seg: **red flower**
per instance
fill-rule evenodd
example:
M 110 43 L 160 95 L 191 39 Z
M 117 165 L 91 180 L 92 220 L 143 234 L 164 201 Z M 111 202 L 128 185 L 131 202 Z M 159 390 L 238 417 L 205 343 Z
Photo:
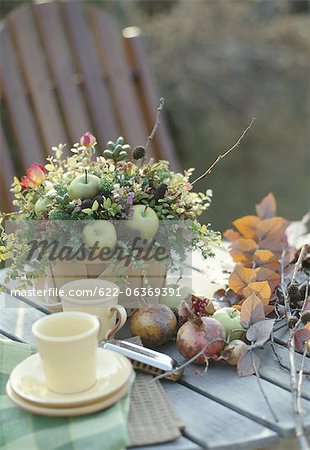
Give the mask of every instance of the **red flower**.
M 80 145 L 86 147 L 91 147 L 95 145 L 96 143 L 96 139 L 89 131 L 85 133 L 84 133 L 80 140 Z
M 21 185 L 23 189 L 32 188 L 34 189 L 41 185 L 42 183 L 45 179 L 46 170 L 45 170 L 44 166 L 36 162 L 31 167 L 26 170 L 27 174 L 26 176 L 22 176 L 21 181 Z

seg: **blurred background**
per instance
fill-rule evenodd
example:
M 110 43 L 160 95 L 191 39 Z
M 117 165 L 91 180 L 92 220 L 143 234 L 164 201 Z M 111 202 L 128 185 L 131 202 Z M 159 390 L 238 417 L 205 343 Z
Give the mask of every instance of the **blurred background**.
M 85 2 L 96 4 L 111 14 L 120 30 L 124 27 L 135 25 L 141 27 L 149 60 L 159 94 L 165 98 L 167 118 L 175 146 L 183 167 L 196 167 L 197 176 L 205 170 L 218 155 L 230 147 L 237 139 L 252 117 L 256 118 L 255 123 L 239 148 L 217 166 L 207 180 L 202 181 L 196 186 L 202 190 L 210 188 L 214 191 L 213 204 L 202 220 L 211 222 L 214 229 L 224 231 L 236 217 L 253 213 L 255 204 L 270 191 L 274 192 L 278 203 L 278 213 L 289 219 L 299 220 L 309 208 L 310 192 L 309 178 L 310 72 L 309 58 L 310 52 L 310 2 L 305 0 L 255 0 L 251 1 L 201 0 L 122 0 L 104 1 Z M 18 5 L 28 2 L 1 0 L 2 18 Z

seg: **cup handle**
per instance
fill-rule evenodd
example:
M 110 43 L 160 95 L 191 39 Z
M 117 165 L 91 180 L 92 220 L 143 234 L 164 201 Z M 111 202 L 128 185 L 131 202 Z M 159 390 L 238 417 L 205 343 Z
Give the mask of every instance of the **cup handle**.
M 110 310 L 111 316 L 115 311 L 116 313 L 116 319 L 117 317 L 116 325 L 109 330 L 107 334 L 107 338 L 108 340 L 120 329 L 124 326 L 127 320 L 127 314 L 126 310 L 123 306 L 119 305 L 115 305 L 110 308 Z

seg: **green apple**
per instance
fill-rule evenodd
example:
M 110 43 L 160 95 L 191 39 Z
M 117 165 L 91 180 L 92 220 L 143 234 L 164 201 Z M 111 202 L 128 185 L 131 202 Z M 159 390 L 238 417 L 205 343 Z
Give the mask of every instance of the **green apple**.
M 40 197 L 36 202 L 34 206 L 34 210 L 37 217 L 39 217 L 43 216 L 45 212 L 49 209 L 52 204 L 53 203 L 51 199 L 47 197 Z
M 86 198 L 93 198 L 98 194 L 99 190 L 99 183 L 100 179 L 96 175 L 88 174 L 83 174 L 74 179 L 70 184 L 68 191 L 71 199 Z
M 229 338 L 229 342 L 230 341 L 243 338 L 246 330 L 242 325 L 240 321 L 240 311 L 237 310 L 231 307 L 225 307 L 216 311 L 212 316 L 212 317 L 220 322 L 224 327 L 226 331 L 226 338 Z
M 189 288 L 185 286 L 181 287 L 179 285 L 175 284 L 170 284 L 164 287 L 168 290 L 165 291 L 167 295 L 161 295 L 159 302 L 160 304 L 164 304 L 173 309 L 177 308 L 180 302 L 185 299 L 192 294 L 192 290 Z
M 99 249 L 106 248 L 110 249 L 114 248 L 117 241 L 117 235 L 116 230 L 114 226 L 111 222 L 104 220 L 96 220 L 90 223 L 89 223 L 83 228 L 82 235 L 83 241 L 88 248 L 93 247 L 97 243 Z
M 142 239 L 150 240 L 154 237 L 158 230 L 159 226 L 159 220 L 155 211 L 150 207 L 143 205 L 137 205 L 133 206 L 134 212 L 132 218 L 128 220 L 128 226 L 131 230 L 138 231 Z

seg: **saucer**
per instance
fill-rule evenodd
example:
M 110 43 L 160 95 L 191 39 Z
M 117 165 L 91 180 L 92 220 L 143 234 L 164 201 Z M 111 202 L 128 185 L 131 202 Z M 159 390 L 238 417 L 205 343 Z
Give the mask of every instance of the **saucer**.
M 129 381 L 118 390 L 112 394 L 100 400 L 90 404 L 78 405 L 74 407 L 50 407 L 37 404 L 28 401 L 16 394 L 8 380 L 6 387 L 6 391 L 8 396 L 14 404 L 26 411 L 31 413 L 40 415 L 57 417 L 76 416 L 84 415 L 100 411 L 108 408 L 125 396 L 129 390 L 131 384 Z
M 50 407 L 70 407 L 93 403 L 106 397 L 116 392 L 128 382 L 133 370 L 130 361 L 122 355 L 109 350 L 97 348 L 97 380 L 95 384 L 87 390 L 78 393 L 64 394 L 53 392 L 47 387 L 41 359 L 38 353 L 27 358 L 14 368 L 10 376 L 10 385 L 16 394 L 20 397 L 28 401 L 38 404 Z

